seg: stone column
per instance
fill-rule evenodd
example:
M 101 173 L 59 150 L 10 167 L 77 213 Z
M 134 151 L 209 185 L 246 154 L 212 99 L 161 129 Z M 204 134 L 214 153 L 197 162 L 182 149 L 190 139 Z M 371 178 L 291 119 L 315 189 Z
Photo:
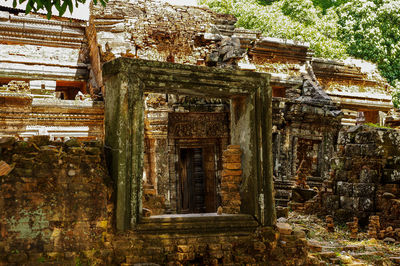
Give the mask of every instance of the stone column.
M 106 84 L 105 111 L 105 143 L 108 161 L 112 177 L 114 178 L 116 198 L 116 226 L 117 230 L 122 231 L 134 227 L 137 223 L 142 210 L 141 205 L 143 166 L 144 106 L 143 99 L 143 85 L 137 77 L 131 74 L 129 75 L 125 72 L 121 72 L 107 77 Z
M 273 193 L 273 169 L 272 146 L 272 90 L 269 86 L 267 80 L 260 81 L 260 85 L 253 93 L 246 97 L 233 97 L 231 103 L 231 144 L 240 145 L 243 152 L 243 159 L 242 163 L 243 171 L 243 178 L 241 186 L 241 197 L 242 201 L 241 208 L 241 213 L 246 213 L 256 216 L 261 224 L 267 226 L 274 225 L 276 221 L 275 203 Z

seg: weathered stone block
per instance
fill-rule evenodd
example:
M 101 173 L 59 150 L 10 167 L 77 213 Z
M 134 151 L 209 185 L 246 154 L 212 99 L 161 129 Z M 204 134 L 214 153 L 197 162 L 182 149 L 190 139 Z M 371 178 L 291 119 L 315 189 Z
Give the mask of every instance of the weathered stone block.
M 338 170 L 337 169 L 335 176 L 335 180 L 340 181 L 347 181 L 349 177 L 350 171 Z
M 0 148 L 10 148 L 14 145 L 15 141 L 15 138 L 13 137 L 0 137 Z
M 180 252 L 186 253 L 191 252 L 195 251 L 194 250 L 194 247 L 193 246 L 185 245 L 178 245 L 177 247 L 177 251 Z
M 364 211 L 362 212 L 369 211 L 373 211 L 374 209 L 374 203 L 373 198 L 367 197 L 360 197 L 359 200 L 358 207 L 359 205 L 359 210 Z
M 50 142 L 50 137 L 47 135 L 36 135 L 32 137 L 31 140 L 31 141 L 36 144 L 35 145 L 39 147 L 41 146 L 45 146 L 49 144 Z
M 229 156 L 227 155 L 240 155 L 242 154 L 242 150 L 241 152 L 240 148 L 229 148 L 229 147 L 233 146 L 236 147 L 240 145 L 229 145 L 227 150 L 226 149 L 223 153 L 223 155 Z
M 241 169 L 241 163 L 223 163 L 223 168 L 229 170 L 237 170 Z
M 342 208 L 346 210 L 358 210 L 358 205 L 359 203 L 358 198 L 345 196 L 340 196 L 340 204 L 341 208 Z
M 378 131 L 372 130 L 371 131 L 357 132 L 357 134 L 355 136 L 355 143 L 359 144 L 363 144 L 374 143 L 379 142 L 380 138 L 377 132 Z
M 360 156 L 361 154 L 361 146 L 363 145 L 357 144 L 347 144 L 345 147 L 345 155 L 348 156 Z
M 361 145 L 361 155 L 364 156 L 372 157 L 379 156 L 381 153 L 381 147 L 380 147 L 375 144 L 365 144 Z
M 98 155 L 102 153 L 101 149 L 97 147 L 84 147 L 84 151 L 88 154 L 93 155 Z
M 278 230 L 281 235 L 283 234 L 286 235 L 290 235 L 292 232 L 292 228 L 290 224 L 286 223 L 277 223 L 276 225 Z
M 337 186 L 336 191 L 337 189 L 337 194 L 341 196 L 352 196 L 353 194 L 353 184 L 351 183 L 339 181 L 338 183 L 337 181 Z
M 372 170 L 367 168 L 363 168 L 360 173 L 360 174 L 359 178 L 361 183 L 378 183 L 380 180 L 377 170 Z
M 241 161 L 241 155 L 239 154 L 234 154 L 226 155 L 224 154 L 222 158 L 224 162 L 229 163 L 240 163 Z
M 383 174 L 383 181 L 387 183 L 393 183 L 400 184 L 400 170 L 392 169 L 384 169 Z
M 357 184 L 353 184 L 353 195 L 356 197 L 370 197 L 374 196 L 375 190 L 375 184 L 371 183 L 355 183 Z
M 223 169 L 221 175 L 223 176 L 221 177 L 228 176 L 241 176 L 243 172 L 242 170 L 233 170 Z
M 26 253 L 25 252 L 21 252 L 17 251 L 19 252 L 15 252 L 8 255 L 8 262 L 11 263 L 21 264 L 27 261 L 28 257 Z
M 75 138 L 72 138 L 70 139 L 65 142 L 65 146 L 70 147 L 79 147 L 81 146 L 81 142 Z

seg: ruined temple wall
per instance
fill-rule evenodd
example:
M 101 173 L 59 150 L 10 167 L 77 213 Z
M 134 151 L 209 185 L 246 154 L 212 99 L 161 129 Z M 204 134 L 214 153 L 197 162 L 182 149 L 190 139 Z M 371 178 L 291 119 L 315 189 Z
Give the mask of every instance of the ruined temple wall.
M 105 8 L 94 6 L 92 10 L 95 25 L 97 30 L 98 42 L 102 49 L 103 57 L 103 61 L 108 61 L 110 58 L 122 56 L 130 56 L 148 60 L 165 61 L 196 65 L 199 60 L 204 60 L 211 47 L 209 41 L 208 46 L 203 44 L 202 35 L 215 29 L 214 20 L 219 16 L 223 17 L 222 15 L 218 15 L 209 10 L 196 7 L 182 7 L 172 6 L 168 4 L 154 1 L 134 1 L 130 2 L 122 1 L 110 1 Z M 231 20 L 231 16 L 224 16 Z
M 103 116 L 104 118 L 104 106 L 103 102 L 64 100 L 49 98 L 45 99 L 41 98 L 33 98 L 25 91 L 19 92 L 14 91 L 10 92 L 0 92 L 0 116 L 1 120 L 0 127 L 0 137 L 5 136 L 16 136 L 21 138 L 25 138 L 37 135 L 47 135 L 53 140 L 57 139 L 62 140 L 74 137 L 78 137 L 84 139 L 93 139 L 102 140 L 104 135 Z
M 43 16 L 35 14 L 11 13 L 12 12 L 0 11 L 0 78 L 13 78 L 27 80 L 85 80 L 87 77 L 87 65 L 89 62 L 89 57 L 87 43 L 85 39 L 84 31 L 86 26 L 85 22 L 75 20 L 71 21 L 60 19 L 47 20 Z
M 388 112 L 394 108 L 391 95 L 393 88 L 380 74 L 375 64 L 361 60 L 351 59 L 343 61 L 336 61 L 314 58 L 311 63 L 315 75 L 322 87 L 336 104 L 337 103 L 340 105 L 344 114 L 342 121 L 342 125 L 353 125 L 364 122 L 383 125 Z
M 101 48 L 101 61 L 105 62 L 121 56 L 131 57 L 150 60 L 163 61 L 195 65 L 214 65 L 216 60 L 226 60 L 231 57 L 237 62 L 224 66 L 233 67 L 245 70 L 269 73 L 273 73 L 273 82 L 276 86 L 285 90 L 285 97 L 294 98 L 300 96 L 302 80 L 301 75 L 305 73 L 304 68 L 305 63 L 310 59 L 308 46 L 304 44 L 286 40 L 262 37 L 260 32 L 234 27 L 236 20 L 232 15 L 218 14 L 207 8 L 184 6 L 174 6 L 156 1 L 110 1 L 105 9 L 94 6 L 92 10 L 93 22 L 97 31 L 97 40 Z M 231 43 L 224 43 L 223 38 L 236 38 L 240 40 L 239 47 L 232 48 Z M 238 48 L 243 49 L 239 53 Z
M 330 110 L 321 105 L 313 105 L 302 102 L 279 98 L 274 98 L 273 103 L 273 145 L 274 169 L 273 169 L 275 184 L 277 205 L 286 206 L 291 196 L 291 189 L 296 183 L 299 170 L 304 170 L 307 174 L 306 184 L 311 188 L 321 186 L 323 181 L 328 178 L 331 167 L 331 159 L 336 153 L 336 144 L 339 131 L 341 127 L 340 122 L 340 116 L 333 115 Z
M 322 205 L 318 208 L 311 205 L 314 210 L 319 209 L 320 212 L 328 212 L 334 215 L 338 221 L 348 220 L 355 216 L 359 217 L 361 222 L 365 224 L 370 215 L 380 215 L 383 230 L 387 225 L 396 228 L 400 227 L 400 199 L 399 158 L 400 152 L 398 147 L 400 138 L 398 131 L 389 129 L 377 128 L 365 126 L 357 126 L 349 129 L 341 131 L 338 140 L 338 154 L 332 161 L 333 167 L 332 178 L 326 181 L 318 198 L 315 203 Z
M 295 264 L 300 265 L 311 262 L 307 259 L 308 249 L 305 233 L 300 230 L 292 230 L 288 224 L 283 231 L 268 227 L 261 228 L 251 216 L 238 216 L 230 217 L 216 216 L 206 219 L 173 222 L 168 218 L 158 223 L 144 220 L 135 231 L 115 233 L 113 226 L 114 219 L 113 186 L 107 171 L 101 141 L 80 142 L 74 139 L 64 142 L 52 142 L 46 137 L 35 137 L 28 141 L 19 141 L 13 138 L 0 138 L 0 265 L 36 265 L 40 264 L 73 265 L 88 264 L 111 265 L 143 263 L 172 264 L 218 264 L 223 265 L 251 263 Z
M 4 262 L 20 264 L 28 261 L 33 264 L 55 259 L 61 264 L 65 263 L 64 252 L 68 251 L 70 259 L 74 260 L 82 252 L 106 249 L 107 234 L 112 231 L 112 221 L 113 205 L 111 199 L 113 188 L 105 167 L 102 142 L 89 142 L 81 143 L 75 140 L 64 142 L 50 142 L 48 136 L 33 137 L 30 141 L 19 141 L 12 138 L 0 138 L 0 232 L 1 236 L 0 245 L 0 264 Z

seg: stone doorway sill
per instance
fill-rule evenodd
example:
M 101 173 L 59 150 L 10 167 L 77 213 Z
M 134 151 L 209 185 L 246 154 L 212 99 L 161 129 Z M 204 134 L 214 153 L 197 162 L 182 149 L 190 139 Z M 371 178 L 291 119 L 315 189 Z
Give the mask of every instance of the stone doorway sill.
M 194 234 L 215 233 L 234 232 L 246 234 L 254 232 L 258 225 L 259 225 L 253 216 L 245 214 L 226 214 L 218 215 L 215 213 L 204 213 L 200 214 L 177 214 L 159 215 L 148 217 L 143 217 L 135 229 L 141 233 L 149 233 L 153 234 L 156 233 L 179 234 Z

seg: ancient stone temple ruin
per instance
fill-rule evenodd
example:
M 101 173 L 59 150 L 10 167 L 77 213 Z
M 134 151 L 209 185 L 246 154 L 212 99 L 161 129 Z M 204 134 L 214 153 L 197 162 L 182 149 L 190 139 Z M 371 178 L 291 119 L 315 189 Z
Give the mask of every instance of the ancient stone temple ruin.
M 0 264 L 34 264 L 39 262 L 119 264 L 152 263 L 177 265 L 186 264 L 253 264 L 293 265 L 317 264 L 318 260 L 307 255 L 308 248 L 303 233 L 276 223 L 275 206 L 290 206 L 302 209 L 327 208 L 340 214 L 357 212 L 362 222 L 370 215 L 389 211 L 398 202 L 379 204 L 388 197 L 395 201 L 400 195 L 396 154 L 384 141 L 383 152 L 367 161 L 360 158 L 378 138 L 395 141 L 397 133 L 377 133 L 371 137 L 359 128 L 349 130 L 350 126 L 369 123 L 379 125 L 394 120 L 389 85 L 376 72 L 364 69 L 360 61 L 342 62 L 316 58 L 307 44 L 265 37 L 258 32 L 235 27 L 234 16 L 218 14 L 204 7 L 179 7 L 159 2 L 110 0 L 106 7 L 91 6 L 89 20 L 54 17 L 50 20 L 39 14 L 25 14 L 23 10 L 0 6 Z M 319 194 L 310 202 L 293 192 L 295 187 Z M 351 168 L 361 170 L 364 185 L 356 185 Z M 382 221 L 393 227 L 399 226 L 397 218 Z M 345 163 L 347 157 L 357 159 L 352 166 Z M 382 179 L 376 179 L 373 174 L 384 173 Z

